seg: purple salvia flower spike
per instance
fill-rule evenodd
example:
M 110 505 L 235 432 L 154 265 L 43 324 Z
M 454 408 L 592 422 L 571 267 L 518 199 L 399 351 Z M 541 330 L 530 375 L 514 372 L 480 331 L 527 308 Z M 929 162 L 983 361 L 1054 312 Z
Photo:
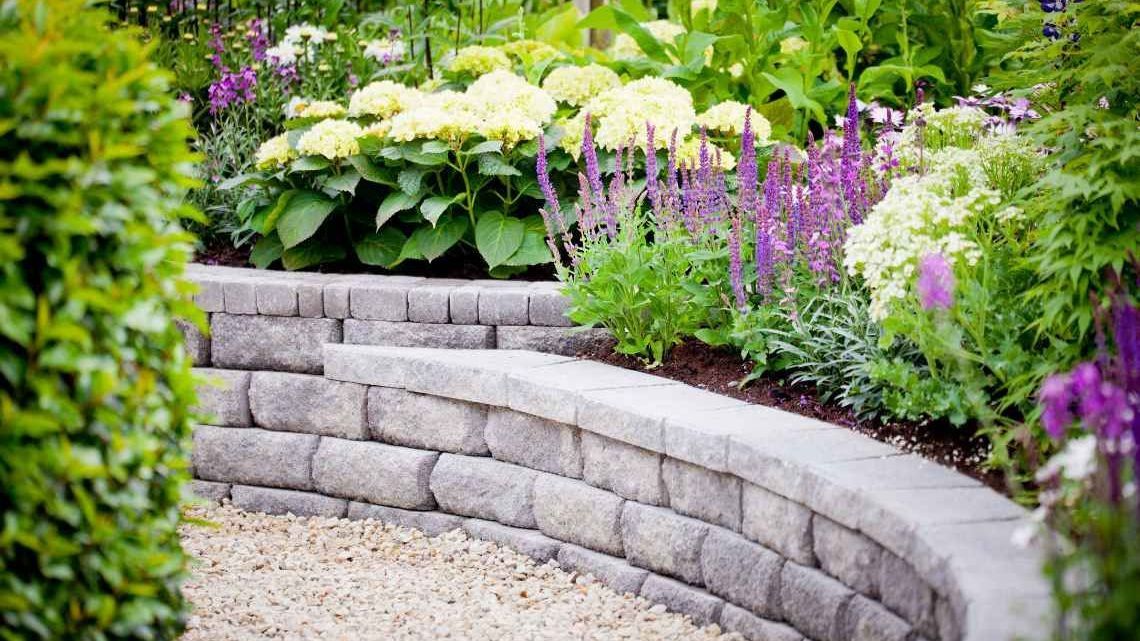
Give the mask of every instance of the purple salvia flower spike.
M 654 137 L 655 131 L 653 123 L 646 121 L 646 145 L 645 149 L 646 159 L 646 185 L 647 197 L 650 203 L 655 217 L 660 219 L 662 207 L 661 197 L 658 180 L 658 171 Z

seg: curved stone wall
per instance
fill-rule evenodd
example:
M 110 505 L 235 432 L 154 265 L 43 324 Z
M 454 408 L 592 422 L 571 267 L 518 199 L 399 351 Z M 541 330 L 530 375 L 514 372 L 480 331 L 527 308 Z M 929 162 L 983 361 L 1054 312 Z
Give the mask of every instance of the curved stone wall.
M 568 569 L 591 573 L 617 590 L 639 594 L 705 622 L 716 622 L 751 639 L 982 641 L 1047 638 L 1048 587 L 1040 574 L 1041 553 L 1012 546 L 1009 536 L 1027 517 L 1025 511 L 972 479 L 846 429 L 710 393 L 650 375 L 548 353 L 342 344 L 350 319 L 300 315 L 303 298 L 319 290 L 323 315 L 343 278 L 359 311 L 375 290 L 394 289 L 355 277 L 301 276 L 198 267 L 194 273 L 207 297 L 220 290 L 222 311 L 211 312 L 212 349 L 201 350 L 201 411 L 212 423 L 196 429 L 193 461 L 198 493 L 251 510 L 380 519 L 437 533 L 457 527 L 543 560 L 556 559 Z M 544 317 L 534 305 L 565 309 L 546 286 L 427 282 L 402 291 L 406 316 L 420 295 L 448 299 L 448 321 L 455 321 L 456 290 L 476 290 L 476 310 L 485 291 L 526 291 L 527 322 Z M 418 321 L 389 319 L 385 337 L 417 335 L 432 343 Z M 496 335 L 505 327 L 552 327 L 485 324 Z M 505 319 L 505 313 L 488 312 L 487 321 Z M 297 316 L 272 316 L 268 311 L 295 311 Z M 204 339 L 189 331 L 190 346 Z M 328 321 L 320 326 L 289 324 Z M 209 310 L 219 303 L 199 300 Z

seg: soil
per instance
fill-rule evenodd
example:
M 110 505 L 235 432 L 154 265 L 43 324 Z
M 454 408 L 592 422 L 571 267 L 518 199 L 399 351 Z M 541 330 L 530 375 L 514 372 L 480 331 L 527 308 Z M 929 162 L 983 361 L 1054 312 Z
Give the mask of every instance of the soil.
M 630 369 L 643 371 L 752 403 L 776 408 L 839 425 L 952 468 L 983 483 L 1002 494 L 1010 495 L 1011 491 L 1002 472 L 984 467 L 989 447 L 986 438 L 975 435 L 972 426 L 957 427 L 945 422 L 926 422 L 920 423 L 859 421 L 851 410 L 821 401 L 813 386 L 793 383 L 779 376 L 764 376 L 740 388 L 740 382 L 751 372 L 751 366 L 730 350 L 713 348 L 696 341 L 690 341 L 674 348 L 662 365 L 649 369 L 640 359 L 615 353 L 600 346 L 578 356 Z

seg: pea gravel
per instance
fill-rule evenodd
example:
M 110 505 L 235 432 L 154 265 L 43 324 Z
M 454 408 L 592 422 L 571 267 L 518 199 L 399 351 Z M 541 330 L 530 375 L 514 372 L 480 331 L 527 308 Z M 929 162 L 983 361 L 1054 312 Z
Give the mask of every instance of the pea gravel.
M 553 562 L 541 566 L 528 557 L 455 531 L 431 539 L 421 532 L 371 521 L 252 514 L 227 506 L 189 508 L 190 517 L 211 522 L 212 527 L 190 523 L 182 527 L 182 542 L 195 561 L 184 592 L 194 606 L 183 641 L 239 641 L 269 639 L 303 639 L 401 641 L 426 639 L 487 640 L 701 640 L 742 641 L 738 634 L 722 634 L 716 625 L 699 628 L 688 619 L 638 597 L 618 594 L 588 576 L 563 571 Z

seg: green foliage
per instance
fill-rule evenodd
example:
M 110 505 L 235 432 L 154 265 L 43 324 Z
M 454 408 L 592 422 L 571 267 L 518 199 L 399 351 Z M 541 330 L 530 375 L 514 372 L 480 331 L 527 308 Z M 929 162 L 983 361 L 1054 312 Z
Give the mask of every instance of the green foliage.
M 397 143 L 364 136 L 360 154 L 331 162 L 320 156 L 306 156 L 293 160 L 288 167 L 247 174 L 228 181 L 226 189 L 256 186 L 238 208 L 238 237 L 263 236 L 255 247 L 254 264 L 266 268 L 280 258 L 287 269 L 302 269 L 319 263 L 345 260 L 350 247 L 360 263 L 391 269 L 409 260 L 434 260 L 461 243 L 474 248 L 481 255 L 492 275 L 505 276 L 551 260 L 541 220 L 537 215 L 520 216 L 537 208 L 538 191 L 534 171 L 535 143 L 526 143 L 503 151 L 501 142 L 472 139 L 452 145 L 436 140 Z M 570 161 L 563 155 L 562 167 Z
M 563 269 L 562 278 L 567 284 L 565 290 L 571 301 L 569 315 L 576 323 L 587 326 L 600 326 L 609 330 L 617 340 L 616 350 L 620 353 L 642 357 L 654 364 L 660 364 L 670 349 L 699 330 L 707 311 L 687 291 L 686 285 L 693 282 L 692 243 L 682 234 L 659 234 L 650 243 L 651 223 L 634 208 L 619 212 L 619 230 L 611 240 L 603 232 L 595 238 L 584 239 L 578 251 L 577 263 Z
M 1036 195 L 1034 206 L 1040 213 L 1040 236 L 1034 248 L 1033 264 L 1042 280 L 1030 293 L 1041 304 L 1043 313 L 1034 326 L 1041 331 L 1055 331 L 1089 346 L 1095 307 L 1089 294 L 1103 297 L 1114 271 L 1129 279 L 1129 258 L 1140 246 L 1140 135 L 1136 97 L 1140 94 L 1140 29 L 1140 5 L 1124 0 L 1100 2 L 1070 3 L 1061 23 L 1063 37 L 1053 42 L 1039 35 L 1044 14 L 1029 11 L 1020 22 L 1028 42 L 1008 57 L 1011 71 L 997 76 L 995 82 L 1024 90 L 1034 88 L 1034 99 L 1045 104 L 1044 115 L 1032 128 L 1040 143 L 1055 150 L 1053 165 L 1029 190 Z
M 191 183 L 188 116 L 170 94 L 168 77 L 147 60 L 146 49 L 132 33 L 107 31 L 108 16 L 76 0 L 4 3 L 0 10 L 0 192 L 0 550 L 0 639 L 11 640 L 171 639 L 181 631 L 185 609 L 179 586 L 187 565 L 177 533 L 193 387 L 175 317 L 197 318 L 181 275 L 192 241 L 178 222 L 193 211 L 179 204 Z

